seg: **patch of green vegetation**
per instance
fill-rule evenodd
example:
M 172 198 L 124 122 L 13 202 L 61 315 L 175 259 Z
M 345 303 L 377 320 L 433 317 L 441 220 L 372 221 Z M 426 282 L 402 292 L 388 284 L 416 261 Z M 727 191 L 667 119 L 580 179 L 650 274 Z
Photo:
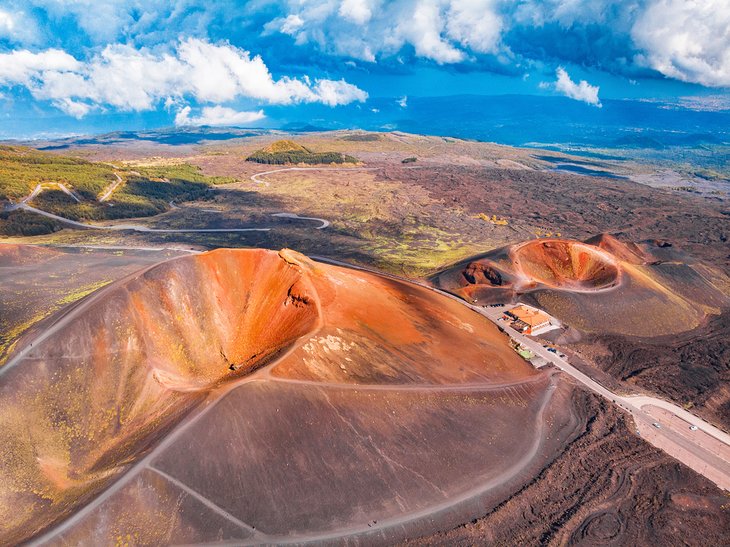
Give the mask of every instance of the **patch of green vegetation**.
M 234 177 L 212 176 L 204 175 L 199 167 L 189 164 L 174 164 L 176 165 L 157 166 L 153 166 L 137 168 L 136 171 L 143 177 L 162 180 L 194 182 L 216 185 L 227 184 L 238 182 L 240 181 Z
M 169 201 L 180 202 L 206 198 L 212 185 L 236 182 L 232 177 L 211 177 L 204 175 L 198 167 L 186 164 L 138 168 L 137 171 L 119 172 L 125 182 L 120 185 L 106 202 L 98 202 L 96 192 L 91 199 L 74 187 L 83 199 L 79 202 L 57 188 L 46 188 L 28 204 L 34 207 L 76 221 L 98 221 L 151 216 L 165 212 L 170 208 Z M 52 233 L 64 227 L 58 222 L 27 211 L 17 210 L 12 212 L 0 214 L 0 234 L 11 236 L 31 236 Z M 52 177 L 52 171 L 57 163 L 45 163 L 47 177 Z M 114 180 L 105 182 L 104 189 Z
M 53 154 L 19 146 L 0 146 L 0 201 L 17 200 L 29 195 L 37 184 L 50 183 L 62 183 L 73 189 L 83 198 L 94 199 L 110 184 L 115 180 L 113 167 L 106 164 L 94 163 L 78 158 Z
M 111 280 L 102 280 L 97 282 L 81 287 L 59 299 L 56 303 L 56 307 L 60 307 L 77 301 L 85 297 L 99 289 L 111 283 Z
M 93 220 L 111 220 L 125 218 L 152 216 L 169 210 L 169 201 L 188 201 L 204 197 L 211 186 L 199 172 L 193 178 L 199 180 L 188 180 L 184 178 L 151 178 L 140 173 L 140 176 L 130 175 L 126 182 L 118 188 L 107 202 L 103 203 L 96 201 L 78 203 L 71 197 L 59 190 L 46 190 L 33 199 L 31 205 L 39 209 L 76 221 Z M 181 176 L 180 170 L 174 170 L 165 174 Z
M 0 213 L 0 234 L 10 236 L 34 236 L 48 234 L 58 231 L 62 228 L 61 224 L 52 219 L 35 214 L 22 210 L 18 210 L 6 213 Z
M 354 142 L 373 142 L 381 140 L 382 138 L 381 134 L 375 133 L 358 133 L 356 134 L 341 136 L 341 140 L 345 141 Z
M 257 163 L 281 165 L 286 164 L 329 164 L 358 163 L 357 159 L 351 156 L 337 152 L 313 152 L 305 147 L 292 141 L 282 140 L 273 143 L 266 147 L 251 154 L 246 160 Z

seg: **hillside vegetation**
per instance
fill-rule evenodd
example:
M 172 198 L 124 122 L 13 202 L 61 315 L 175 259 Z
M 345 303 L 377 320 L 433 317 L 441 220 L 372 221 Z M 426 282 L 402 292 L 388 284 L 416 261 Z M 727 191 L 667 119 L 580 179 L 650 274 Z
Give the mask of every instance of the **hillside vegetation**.
M 265 164 L 329 164 L 358 163 L 357 159 L 351 156 L 337 152 L 314 152 L 299 144 L 289 140 L 279 140 L 251 154 L 247 159 L 248 161 Z
M 37 184 L 52 183 L 62 183 L 73 189 L 83 198 L 93 199 L 115 180 L 114 169 L 111 165 L 91 162 L 78 158 L 42 152 L 27 147 L 13 146 L 0 146 L 0 201 L 17 200 L 27 196 Z
M 0 201 L 17 201 L 29 195 L 39 183 L 44 189 L 27 204 L 75 221 L 96 221 L 157 215 L 169 209 L 171 201 L 189 201 L 205 197 L 212 185 L 233 182 L 233 178 L 205 176 L 198 167 L 185 164 L 117 169 L 111 165 L 91 162 L 77 158 L 46 153 L 23 147 L 2 146 L 0 150 Z M 54 232 L 63 226 L 57 222 L 23 210 L 0 213 L 0 235 L 36 235 Z M 100 203 L 99 198 L 116 180 L 115 172 L 123 180 L 108 200 Z M 79 201 L 61 189 L 58 182 L 73 192 Z

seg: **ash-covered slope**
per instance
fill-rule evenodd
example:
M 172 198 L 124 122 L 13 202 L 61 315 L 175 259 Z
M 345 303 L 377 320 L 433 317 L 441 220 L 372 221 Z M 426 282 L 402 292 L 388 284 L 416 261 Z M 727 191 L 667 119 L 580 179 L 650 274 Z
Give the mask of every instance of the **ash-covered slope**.
M 487 477 L 499 484 L 546 454 L 535 449 L 545 431 L 573 424 L 565 415 L 547 427 L 552 380 L 520 360 L 491 323 L 450 299 L 423 288 L 362 272 L 318 264 L 292 251 L 220 250 L 165 262 L 100 290 L 63 315 L 0 373 L 0 537 L 9 544 L 27 540 L 95 500 L 62 541 L 107 543 L 124 522 L 145 523 L 152 488 L 173 497 L 176 486 L 166 480 L 143 478 L 158 472 L 149 461 L 199 490 L 237 516 L 275 534 L 348 529 L 364 508 L 379 516 L 423 510 L 451 492 L 474 487 L 474 477 Z M 411 440 L 422 454 L 450 429 L 446 458 L 470 460 L 470 472 L 423 459 L 420 470 L 382 468 L 381 455 L 401 450 L 406 440 L 395 441 L 404 421 L 418 435 Z M 156 542 L 187 514 L 168 507 L 166 517 L 142 530 Z M 97 497 L 127 470 L 123 479 L 146 481 L 143 489 Z M 475 419 L 486 421 L 478 434 L 488 439 L 476 454 L 466 433 Z M 203 531 L 180 531 L 179 542 L 198 541 L 218 532 L 197 521 Z M 312 506 L 306 490 L 291 491 L 297 478 L 308 481 L 323 503 Z M 274 456 L 291 449 L 292 422 L 302 444 L 295 458 Z M 354 421 L 338 433 L 333 433 L 346 415 L 371 417 L 360 425 Z M 360 446 L 364 434 L 378 441 L 377 454 Z M 204 416 L 204 425 L 188 432 L 188 416 Z M 465 389 L 457 399 L 440 392 L 455 384 Z M 315 511 L 331 511 L 334 506 L 343 521 L 338 523 Z M 323 434 L 335 435 L 323 445 L 307 446 Z M 390 507 L 394 488 L 400 489 L 400 507 Z M 337 390 L 354 384 L 363 386 L 361 393 Z M 262 496 L 280 500 L 267 511 Z M 91 509 L 103 503 L 102 523 Z M 360 470 L 369 470 L 355 481 L 359 487 L 347 490 Z M 408 397 L 398 395 L 399 386 L 407 386 Z M 317 472 L 313 461 L 329 462 Z

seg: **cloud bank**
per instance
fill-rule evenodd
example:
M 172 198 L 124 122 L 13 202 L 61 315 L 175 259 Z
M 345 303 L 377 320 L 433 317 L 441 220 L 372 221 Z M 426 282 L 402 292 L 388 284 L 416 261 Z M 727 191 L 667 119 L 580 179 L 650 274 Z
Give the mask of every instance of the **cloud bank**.
M 714 87 L 730 86 L 730 4 L 725 0 L 638 0 L 627 2 L 607 0 L 391 0 L 344 0 L 340 2 L 312 0 L 284 0 L 276 2 L 281 14 L 266 23 L 267 32 L 279 32 L 293 37 L 297 45 L 312 44 L 324 52 L 371 62 L 412 51 L 413 55 L 440 64 L 479 63 L 479 56 L 492 55 L 501 64 L 523 65 L 535 62 L 588 64 L 615 72 L 632 72 L 649 69 L 667 77 Z
M 657 0 L 650 3 L 638 18 L 632 29 L 632 37 L 642 51 L 637 60 L 653 68 L 668 77 L 712 87 L 730 87 L 730 3 L 726 0 Z
M 319 103 L 332 106 L 367 100 L 367 92 L 340 78 L 339 74 L 401 74 L 424 66 L 440 68 L 444 74 L 474 70 L 521 76 L 532 73 L 552 74 L 556 67 L 576 67 L 642 81 L 648 78 L 667 78 L 719 89 L 730 88 L 730 3 L 726 0 L 415 0 L 4 0 L 0 9 L 0 94 L 27 93 L 78 118 L 99 110 L 146 111 L 174 103 L 176 111 L 189 104 L 198 116 L 188 112 L 189 120 L 205 117 L 202 108 L 220 106 L 239 111 L 271 104 Z M 550 89 L 599 107 L 598 88 L 584 81 L 574 82 L 567 73 L 558 71 Z
M 0 55 L 0 86 L 7 87 L 21 86 L 27 89 L 35 99 L 47 101 L 72 116 L 82 117 L 92 109 L 110 107 L 122 111 L 143 111 L 155 109 L 161 101 L 209 103 L 218 104 L 241 99 L 251 99 L 269 104 L 320 103 L 332 106 L 367 100 L 367 93 L 343 80 L 280 77 L 275 79 L 260 56 L 251 56 L 249 52 L 227 44 L 214 44 L 204 40 L 190 38 L 179 43 L 173 52 L 155 52 L 149 49 L 117 44 L 107 46 L 84 63 L 62 50 L 51 49 L 35 53 L 23 49 Z
M 190 116 L 191 110 L 191 106 L 186 106 L 179 110 L 175 118 L 175 126 L 245 126 L 259 120 L 265 118 L 263 110 L 255 111 L 237 111 L 233 109 L 220 106 L 206 107 L 202 108 L 200 116 Z

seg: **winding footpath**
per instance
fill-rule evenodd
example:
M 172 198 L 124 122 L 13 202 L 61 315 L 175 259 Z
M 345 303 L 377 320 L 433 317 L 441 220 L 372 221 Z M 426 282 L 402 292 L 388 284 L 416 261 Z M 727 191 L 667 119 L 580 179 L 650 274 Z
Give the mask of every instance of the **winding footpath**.
M 104 202 L 109 199 L 118 186 L 124 181 L 117 172 L 113 172 L 114 176 L 116 177 L 116 181 L 110 185 L 104 193 L 98 200 L 100 202 Z
M 114 482 L 94 499 L 57 525 L 30 541 L 30 545 L 55 545 L 64 533 L 70 531 L 146 470 L 153 472 L 190 495 L 212 511 L 240 528 L 244 533 L 244 539 L 237 539 L 230 545 L 274 545 L 331 542 L 340 542 L 347 538 L 373 537 L 392 529 L 397 530 L 407 524 L 439 513 L 452 511 L 463 504 L 469 504 L 491 490 L 518 476 L 538 455 L 543 445 L 545 421 L 543 417 L 552 399 L 557 386 L 555 377 L 551 375 L 539 403 L 539 408 L 533 424 L 524 427 L 531 429 L 530 439 L 521 455 L 494 476 L 486 477 L 462 490 L 424 508 L 406 512 L 378 522 L 376 527 L 365 523 L 298 536 L 267 534 L 242 521 L 182 481 L 155 467 L 155 460 L 168 449 L 189 429 L 197 423 L 223 400 L 227 394 L 243 385 L 255 382 L 271 382 L 287 384 L 306 385 L 317 389 L 338 388 L 364 392 L 408 390 L 419 391 L 434 391 L 446 393 L 482 392 L 544 381 L 544 377 L 536 376 L 519 381 L 496 384 L 490 382 L 451 386 L 397 386 L 358 384 L 352 385 L 281 378 L 271 375 L 271 370 L 295 351 L 301 343 L 320 332 L 323 323 L 320 318 L 318 325 L 311 331 L 304 334 L 274 361 L 248 375 L 221 387 L 213 392 L 140 460 L 134 463 Z M 36 344 L 56 333 L 117 286 L 157 266 L 154 264 L 100 289 L 63 314 L 51 327 L 33 340 Z M 0 369 L 0 373 L 27 357 L 30 347 L 26 347 L 10 362 Z
M 6 205 L 4 210 L 8 212 L 20 209 L 37 214 L 80 229 L 91 229 L 117 231 L 131 231 L 149 233 L 226 233 L 249 232 L 268 232 L 273 229 L 269 227 L 223 228 L 151 228 L 143 225 L 122 223 L 118 224 L 91 224 L 70 219 L 34 207 L 28 204 L 34 198 L 43 191 L 43 187 L 38 183 L 31 194 L 14 204 Z M 317 222 L 321 224 L 314 229 L 321 230 L 330 226 L 330 221 L 321 218 L 300 216 L 294 213 L 281 212 L 272 214 L 273 217 Z M 123 182 L 120 176 L 116 172 L 117 181 L 99 198 L 98 202 L 104 202 L 110 197 L 117 186 Z M 66 193 L 79 203 L 81 202 L 77 195 L 62 184 L 56 184 Z M 307 170 L 307 168 L 288 168 L 258 174 L 262 175 L 280 171 L 293 170 Z M 176 205 L 173 200 L 169 202 L 171 209 L 183 209 Z M 200 210 L 212 213 L 218 213 L 221 211 L 206 209 Z M 268 185 L 267 181 L 255 181 L 259 183 Z M 255 175 L 250 178 L 254 180 Z
M 224 233 L 247 232 L 268 232 L 272 228 L 191 228 L 173 229 L 151 228 L 143 225 L 125 224 L 98 225 L 79 222 L 35 208 L 24 203 L 20 203 L 15 207 L 47 217 L 78 228 L 117 231 L 132 231 L 150 233 Z

